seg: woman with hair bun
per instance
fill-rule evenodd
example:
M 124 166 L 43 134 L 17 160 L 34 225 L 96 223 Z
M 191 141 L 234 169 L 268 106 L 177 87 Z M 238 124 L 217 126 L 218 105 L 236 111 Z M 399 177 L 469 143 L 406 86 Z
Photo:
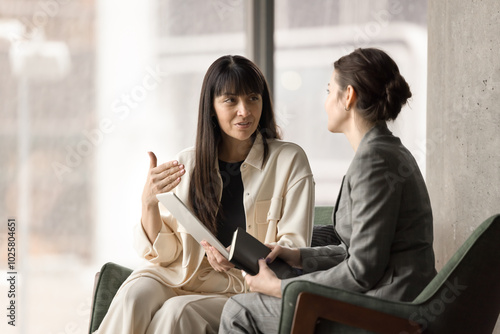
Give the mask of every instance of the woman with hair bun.
M 388 129 L 386 122 L 395 119 L 411 95 L 408 84 L 399 72 L 398 65 L 384 52 L 376 48 L 359 49 L 337 60 L 329 84 L 325 107 L 328 117 L 327 129 L 332 133 L 344 133 L 356 153 L 344 178 L 333 216 L 334 228 L 342 244 L 307 248 L 292 248 L 275 245 L 266 260 L 260 260 L 260 272 L 254 276 L 246 275 L 245 279 L 253 293 L 234 296 L 225 305 L 222 316 L 220 333 L 276 333 L 279 325 L 282 291 L 293 280 L 304 280 L 395 301 L 412 301 L 436 275 L 433 247 L 433 221 L 430 201 L 424 180 L 412 155 Z M 302 276 L 280 280 L 265 264 L 273 261 L 278 256 L 304 272 Z

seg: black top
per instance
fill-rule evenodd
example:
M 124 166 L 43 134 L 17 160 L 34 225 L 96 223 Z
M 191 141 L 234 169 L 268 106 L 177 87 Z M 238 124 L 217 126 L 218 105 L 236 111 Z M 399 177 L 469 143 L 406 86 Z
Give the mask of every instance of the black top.
M 217 220 L 218 224 L 218 230 L 217 237 L 222 244 L 226 247 L 230 245 L 231 243 L 234 231 L 239 227 L 245 230 L 245 215 L 243 201 L 243 185 L 241 175 L 240 167 L 243 162 L 230 163 L 219 160 L 219 169 L 223 184 L 223 188 L 220 208 L 219 208 Z

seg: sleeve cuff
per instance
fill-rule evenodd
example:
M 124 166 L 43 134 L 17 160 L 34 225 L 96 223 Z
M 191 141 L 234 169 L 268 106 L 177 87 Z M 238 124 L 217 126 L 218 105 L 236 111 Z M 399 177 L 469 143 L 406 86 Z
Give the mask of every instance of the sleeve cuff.
M 142 257 L 152 263 L 169 263 L 176 259 L 178 255 L 180 247 L 179 242 L 174 232 L 172 231 L 163 223 L 161 229 L 153 243 L 150 242 L 143 228 L 141 223 L 135 226 L 134 236 L 135 234 L 134 243 L 134 247 L 141 258 Z

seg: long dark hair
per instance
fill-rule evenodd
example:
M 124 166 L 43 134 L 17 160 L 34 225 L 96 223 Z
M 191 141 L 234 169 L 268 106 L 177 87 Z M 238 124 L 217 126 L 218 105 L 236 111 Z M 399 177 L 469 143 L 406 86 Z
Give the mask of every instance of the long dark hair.
M 408 84 L 400 73 L 397 65 L 392 58 L 383 51 L 375 48 L 358 48 L 351 53 L 338 59 L 334 64 L 336 80 L 340 88 L 339 93 L 343 92 L 350 84 L 353 88 L 357 95 L 356 106 L 359 113 L 364 119 L 370 122 L 375 122 L 381 120 L 395 120 L 401 110 L 402 107 L 412 95 Z
M 220 182 L 216 169 L 217 163 L 217 150 L 222 137 L 214 106 L 214 99 L 226 92 L 231 92 L 237 95 L 256 93 L 262 95 L 262 112 L 258 127 L 253 136 L 253 140 L 260 131 L 263 140 L 264 150 L 263 165 L 267 161 L 269 149 L 267 139 L 280 138 L 275 120 L 268 84 L 259 68 L 252 62 L 244 57 L 227 55 L 219 58 L 210 66 L 204 78 L 200 98 L 197 131 L 195 149 L 195 164 L 192 174 L 189 192 L 189 198 L 194 211 L 198 218 L 215 234 L 217 233 L 217 213 L 219 208 Z

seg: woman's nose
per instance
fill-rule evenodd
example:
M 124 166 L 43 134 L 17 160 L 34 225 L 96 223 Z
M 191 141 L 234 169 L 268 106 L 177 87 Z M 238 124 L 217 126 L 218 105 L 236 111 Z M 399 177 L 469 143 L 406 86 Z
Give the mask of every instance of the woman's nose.
M 249 115 L 250 113 L 250 109 L 248 105 L 244 102 L 240 102 L 238 105 L 238 107 L 237 114 L 243 117 L 245 117 Z

